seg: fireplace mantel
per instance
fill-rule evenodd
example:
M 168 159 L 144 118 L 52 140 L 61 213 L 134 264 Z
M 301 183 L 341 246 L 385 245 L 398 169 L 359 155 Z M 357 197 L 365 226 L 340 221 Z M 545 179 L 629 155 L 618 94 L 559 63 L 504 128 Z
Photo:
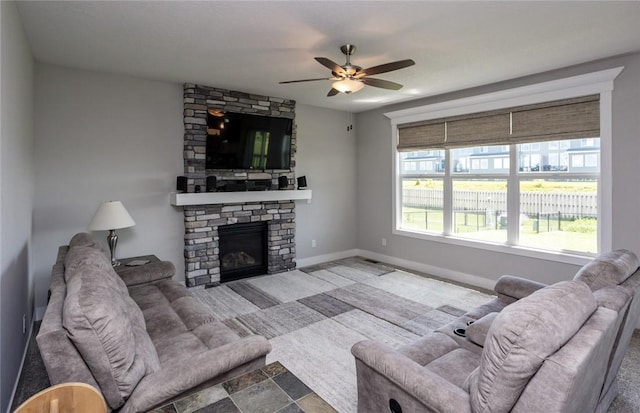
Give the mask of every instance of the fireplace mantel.
M 228 192 L 181 193 L 172 192 L 170 195 L 170 203 L 175 206 L 198 205 L 225 204 L 232 204 L 256 202 L 281 201 L 292 200 L 310 200 L 312 197 L 312 191 L 309 189 L 305 190 L 280 190 L 258 191 Z

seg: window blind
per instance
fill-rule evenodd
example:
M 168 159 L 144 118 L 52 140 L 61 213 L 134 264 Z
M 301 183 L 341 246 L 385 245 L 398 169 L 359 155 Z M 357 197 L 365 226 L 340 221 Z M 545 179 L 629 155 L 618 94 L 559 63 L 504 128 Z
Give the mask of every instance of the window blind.
M 582 138 L 594 138 L 600 136 L 600 126 L 599 95 L 587 96 L 471 114 L 399 125 L 397 150 L 402 152 L 426 149 L 443 149 L 459 147 L 496 145 Z

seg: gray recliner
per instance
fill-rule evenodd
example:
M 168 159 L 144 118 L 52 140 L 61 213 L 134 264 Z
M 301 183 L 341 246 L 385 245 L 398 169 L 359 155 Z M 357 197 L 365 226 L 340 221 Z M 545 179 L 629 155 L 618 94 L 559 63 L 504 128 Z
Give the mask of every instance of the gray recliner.
M 600 393 L 597 413 L 604 413 L 617 395 L 617 374 L 640 316 L 640 272 L 638 258 L 633 252 L 621 249 L 600 254 L 580 269 L 572 279 L 585 282 L 594 294 L 599 305 L 615 311 L 618 315 L 615 340 L 606 370 L 606 378 Z M 507 275 L 501 277 L 494 288 L 497 294 L 495 299 L 475 308 L 453 322 L 436 330 L 452 337 L 455 341 L 464 346 L 483 345 L 475 336 L 482 335 L 490 325 L 491 317 L 518 300 L 546 286 L 545 284 L 514 276 Z M 453 332 L 457 328 L 467 329 L 467 338 L 457 337 Z M 624 291 L 630 300 L 620 293 L 611 294 L 612 289 Z M 472 328 L 466 328 L 469 322 L 474 323 Z
M 620 322 L 619 313 L 601 304 L 586 284 L 579 281 L 565 281 L 535 291 L 529 295 L 505 307 L 501 312 L 487 315 L 491 320 L 487 329 L 479 322 L 474 338 L 479 342 L 466 345 L 442 332 L 434 332 L 411 344 L 395 350 L 373 341 L 363 341 L 353 346 L 352 352 L 356 359 L 358 386 L 358 412 L 384 411 L 401 412 L 534 412 L 581 413 L 595 411 L 600 401 L 600 396 Z M 624 307 L 630 303 L 631 296 L 620 287 L 607 287 L 601 299 Z

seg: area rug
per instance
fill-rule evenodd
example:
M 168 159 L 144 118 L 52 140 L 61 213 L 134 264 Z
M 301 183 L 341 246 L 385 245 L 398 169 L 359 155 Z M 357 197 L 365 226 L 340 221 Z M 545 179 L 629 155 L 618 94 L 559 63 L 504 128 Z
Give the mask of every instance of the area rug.
M 214 288 L 194 291 L 194 295 L 218 318 L 240 335 L 259 334 L 268 338 L 273 348 L 266 363 L 279 362 L 340 413 L 356 413 L 357 405 L 355 361 L 349 350 L 355 343 L 369 338 L 396 347 L 409 343 L 445 324 L 467 311 L 493 298 L 488 293 L 399 270 L 383 264 L 355 257 L 321 264 L 289 272 L 231 282 Z

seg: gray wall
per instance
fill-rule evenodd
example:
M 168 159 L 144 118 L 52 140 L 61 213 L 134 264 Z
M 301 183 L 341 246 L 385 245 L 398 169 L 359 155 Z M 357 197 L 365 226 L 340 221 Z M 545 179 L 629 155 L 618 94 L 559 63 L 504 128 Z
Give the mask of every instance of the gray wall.
M 36 146 L 35 150 L 36 178 L 34 220 L 34 240 L 36 284 L 36 307 L 45 307 L 50 267 L 54 262 L 58 246 L 66 243 L 75 232 L 85 231 L 99 203 L 111 199 L 121 200 L 137 223 L 134 228 L 119 230 L 118 257 L 153 254 L 176 263 L 176 279 L 184 281 L 183 239 L 184 233 L 182 210 L 169 205 L 168 193 L 175 190 L 175 177 L 183 172 L 182 147 L 183 137 L 181 85 L 38 64 L 36 70 Z M 313 202 L 297 201 L 296 234 L 298 260 L 356 248 L 355 193 L 355 133 L 346 131 L 348 116 L 342 112 L 300 105 L 296 108 L 298 129 L 297 176 L 306 175 L 313 194 Z M 316 239 L 318 247 L 311 249 L 311 239 Z M 106 232 L 98 232 L 93 237 L 106 237 Z
M 296 247 L 299 266 L 307 265 L 312 257 L 326 256 L 356 248 L 356 139 L 355 128 L 351 131 L 347 131 L 347 127 L 350 123 L 348 113 L 303 105 L 296 105 L 297 139 L 297 157 L 296 176 L 306 176 L 309 188 L 313 191 L 311 204 L 304 201 L 296 201 Z M 311 247 L 311 240 L 316 240 L 316 248 Z
M 35 154 L 36 176 L 34 219 L 34 266 L 36 281 L 36 307 L 45 306 L 51 265 L 55 262 L 58 246 L 66 244 L 74 233 L 86 230 L 100 202 L 111 200 L 121 200 L 137 224 L 133 227 L 116 231 L 119 237 L 117 257 L 151 254 L 175 262 L 177 269 L 176 279 L 184 281 L 183 238 L 184 233 L 182 211 L 169 204 L 169 192 L 175 189 L 176 176 L 183 173 L 182 85 L 69 69 L 39 63 L 36 68 L 36 139 Z M 93 233 L 95 238 L 106 239 L 107 231 Z
M 600 61 L 519 79 L 415 101 L 361 113 L 357 115 L 358 131 L 357 175 L 358 195 L 358 248 L 440 268 L 449 271 L 478 276 L 493 280 L 506 273 L 519 275 L 545 282 L 571 278 L 577 269 L 576 266 L 429 241 L 392 235 L 392 158 L 391 131 L 390 120 L 383 116 L 385 112 L 429 104 L 592 72 L 620 66 L 626 66 L 615 82 L 613 94 L 613 212 L 613 248 L 626 248 L 640 253 L 640 200 L 637 176 L 640 150 L 640 56 L 636 54 Z M 387 248 L 381 245 L 382 237 L 387 238 Z
M 11 397 L 28 335 L 22 332 L 22 319 L 25 314 L 28 329 L 33 315 L 33 275 L 31 265 L 32 250 L 31 243 L 34 176 L 33 151 L 34 131 L 33 126 L 34 104 L 34 64 L 16 7 L 14 2 L 1 1 L 0 6 L 1 72 L 0 163 L 0 241 L 0 372 L 0 411 L 6 411 Z

